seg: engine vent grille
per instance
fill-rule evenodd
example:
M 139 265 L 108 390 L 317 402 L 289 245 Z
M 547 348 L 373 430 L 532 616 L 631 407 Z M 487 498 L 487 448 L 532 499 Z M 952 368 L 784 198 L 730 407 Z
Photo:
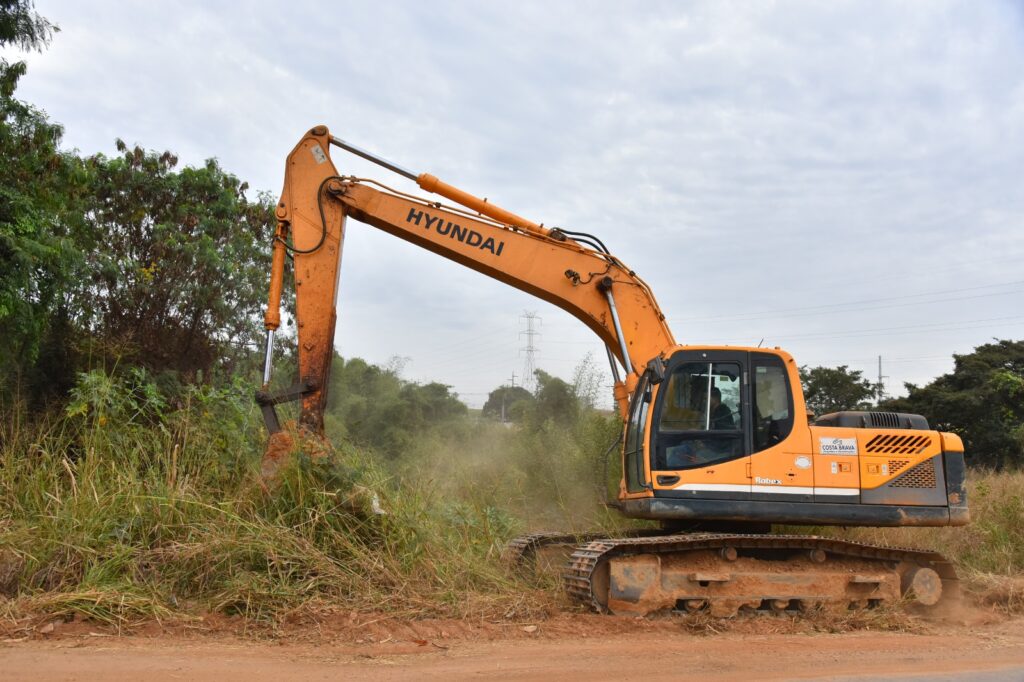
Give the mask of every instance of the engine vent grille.
M 865 447 L 866 453 L 897 454 L 919 454 L 932 444 L 932 437 L 923 435 L 877 435 L 869 441 Z
M 932 489 L 937 486 L 935 467 L 933 458 L 919 464 L 908 470 L 896 479 L 891 482 L 889 486 L 901 488 Z
M 892 412 L 884 412 L 872 411 L 867 413 L 870 426 L 876 428 L 901 428 L 899 414 Z
M 888 460 L 888 470 L 891 475 L 895 475 L 901 472 L 904 468 L 908 466 L 911 460 Z

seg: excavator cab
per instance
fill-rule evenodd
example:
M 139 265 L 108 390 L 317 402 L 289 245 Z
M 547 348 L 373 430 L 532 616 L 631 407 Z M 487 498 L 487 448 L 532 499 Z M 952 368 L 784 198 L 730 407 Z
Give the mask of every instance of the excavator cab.
M 642 373 L 629 408 L 622 451 L 620 481 L 610 481 L 609 493 L 617 493 L 615 505 L 628 516 L 668 521 L 670 525 L 712 523 L 746 529 L 770 523 L 856 525 L 960 525 L 967 522 L 962 444 L 955 435 L 931 431 L 923 417 L 885 412 L 843 412 L 809 422 L 795 360 L 780 349 L 693 347 L 682 346 L 649 365 Z
M 649 494 L 655 489 L 671 489 L 681 482 L 690 493 L 721 499 L 750 499 L 750 455 L 783 442 L 792 431 L 794 423 L 794 396 L 784 359 L 774 353 L 736 349 L 684 349 L 673 353 L 658 373 L 650 368 L 643 373 L 630 409 L 623 455 L 625 496 Z M 695 470 L 704 470 L 699 476 L 694 477 Z

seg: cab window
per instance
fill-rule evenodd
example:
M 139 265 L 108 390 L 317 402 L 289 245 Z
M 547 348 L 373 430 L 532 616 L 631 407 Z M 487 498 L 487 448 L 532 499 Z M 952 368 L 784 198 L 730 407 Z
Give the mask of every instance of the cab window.
M 785 439 L 792 432 L 793 422 L 792 395 L 785 366 L 781 359 L 774 356 L 755 354 L 752 363 L 752 399 L 754 428 L 753 439 L 753 451 L 757 452 L 771 447 Z
M 682 469 L 698 467 L 744 455 L 740 381 L 741 371 L 739 363 L 723 362 L 691 362 L 678 365 L 667 379 L 659 406 L 656 464 L 659 469 Z

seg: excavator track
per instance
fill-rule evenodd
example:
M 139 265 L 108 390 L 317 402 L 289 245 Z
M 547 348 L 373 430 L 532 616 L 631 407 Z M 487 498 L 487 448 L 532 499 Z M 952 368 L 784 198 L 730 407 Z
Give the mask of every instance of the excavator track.
M 641 615 L 664 610 L 705 611 L 716 617 L 730 617 L 742 609 L 764 609 L 780 611 L 822 609 L 841 612 L 909 599 L 928 608 L 958 595 L 958 581 L 954 567 L 936 552 L 878 546 L 812 536 L 790 535 L 749 535 L 705 533 L 593 540 L 580 544 L 570 557 L 562 582 L 573 601 L 602 613 Z
M 515 570 L 536 576 L 543 574 L 555 580 L 559 579 L 571 553 L 582 543 L 588 543 L 605 536 L 599 533 L 571 533 L 552 531 L 541 531 L 514 538 L 506 545 L 502 554 L 502 560 Z
M 516 537 L 505 546 L 501 559 L 509 566 L 519 572 L 537 577 L 543 575 L 557 581 L 562 579 L 564 571 L 573 552 L 582 545 L 608 537 L 603 533 L 598 532 L 578 533 L 569 533 L 562 531 L 540 531 Z M 628 531 L 624 538 L 659 536 L 666 535 L 664 530 L 652 528 Z

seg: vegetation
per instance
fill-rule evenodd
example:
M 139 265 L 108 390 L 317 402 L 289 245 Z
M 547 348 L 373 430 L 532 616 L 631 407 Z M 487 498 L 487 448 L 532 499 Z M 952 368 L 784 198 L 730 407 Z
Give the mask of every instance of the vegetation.
M 176 170 L 177 160 L 171 152 L 154 153 L 116 141 L 120 156 L 109 159 L 99 154 L 83 161 L 85 183 L 70 238 L 81 255 L 73 286 L 65 287 L 62 307 L 78 334 L 95 340 L 105 352 L 155 370 L 173 370 L 189 375 L 221 366 L 240 356 L 240 350 L 257 346 L 263 334 L 261 315 L 270 260 L 268 245 L 276 223 L 269 196 L 252 202 L 245 198 L 246 184 L 222 170 L 212 158 L 203 167 Z
M 400 367 L 396 362 L 389 367 L 377 367 L 357 358 L 348 360 L 335 356 L 332 360 L 326 429 L 333 442 L 349 441 L 360 446 L 371 448 L 389 459 L 412 458 L 425 451 L 439 446 L 451 429 L 469 410 L 446 385 L 433 382 L 423 385 L 403 381 L 400 376 Z
M 504 385 L 491 391 L 482 409 L 482 415 L 488 418 L 500 420 L 506 422 L 518 422 L 522 420 L 529 406 L 533 401 L 533 395 L 522 386 L 512 386 Z
M 246 185 L 210 160 L 203 167 L 176 169 L 177 160 L 171 152 L 155 153 L 116 142 L 120 156 L 83 158 L 59 148 L 63 130 L 36 108 L 15 98 L 16 83 L 26 70 L 25 63 L 0 61 L 0 323 L 9 336 L 0 360 L 0 391 L 15 385 L 38 406 L 66 397 L 77 372 L 99 366 L 128 365 L 173 372 L 186 382 L 218 370 L 229 370 L 242 359 L 261 333 L 258 313 L 263 299 L 273 217 L 271 200 L 263 196 L 252 202 L 245 197 Z M 31 10 L 31 1 L 0 2 L 0 45 L 42 49 L 55 28 Z
M 970 354 L 954 355 L 955 369 L 923 387 L 907 384 L 908 397 L 890 401 L 886 406 L 890 409 L 919 413 L 928 416 L 931 427 L 956 433 L 963 438 L 968 459 L 972 464 L 1001 469 L 1021 467 L 1024 463 L 1024 341 L 1003 340 L 980 346 Z
M 862 377 L 862 372 L 848 369 L 844 364 L 835 368 L 825 367 L 800 367 L 799 373 L 807 407 L 818 416 L 845 410 L 862 410 L 870 407 L 869 399 L 875 396 L 877 386 Z
M 58 228 L 63 200 L 75 187 L 74 159 L 59 150 L 62 128 L 48 121 L 42 112 L 13 97 L 17 84 L 26 71 L 25 61 L 10 62 L 0 57 L 0 225 L 0 320 L 6 335 L 5 351 L 0 357 L 0 378 L 34 358 L 42 344 L 48 321 L 60 298 L 59 292 L 67 277 L 67 271 L 74 259 L 66 249 L 66 241 Z M 55 28 L 33 12 L 29 2 L 4 0 L 0 4 L 0 47 L 15 46 L 25 49 L 43 49 Z
M 584 526 L 598 516 L 594 462 L 618 426 L 597 414 L 558 426 L 537 417 L 536 427 L 513 432 L 493 423 L 480 430 L 464 427 L 461 448 L 394 458 L 341 441 L 333 451 L 299 450 L 272 491 L 259 480 L 258 466 L 264 435 L 247 386 L 243 381 L 218 386 L 191 384 L 170 395 L 145 370 L 138 368 L 112 375 L 99 370 L 81 374 L 63 414 L 31 420 L 24 405 L 4 406 L 5 419 L 0 429 L 0 597 L 0 607 L 13 617 L 30 612 L 79 613 L 114 622 L 141 616 L 191 617 L 210 610 L 271 619 L 295 608 L 381 610 L 403 615 L 491 616 L 542 609 L 551 600 L 505 570 L 497 558 L 505 541 L 527 527 L 518 512 L 529 508 L 537 521 L 543 508 L 560 518 L 559 502 Z M 449 417 L 449 426 L 471 419 L 463 412 Z M 399 382 L 399 393 L 415 393 L 415 385 Z M 367 397 L 393 389 L 383 381 Z M 475 450 L 486 439 L 491 443 L 483 455 Z M 591 484 L 574 491 L 570 487 L 589 478 Z
M 13 615 L 36 609 L 54 612 L 78 612 L 109 620 L 144 615 L 196 615 L 210 609 L 264 619 L 301 606 L 329 606 L 410 614 L 460 615 L 508 610 L 521 590 L 494 559 L 515 523 L 499 509 L 442 499 L 431 489 L 389 478 L 370 455 L 347 445 L 331 455 L 297 455 L 272 494 L 263 489 L 256 471 L 263 438 L 247 387 L 241 384 L 217 388 L 189 386 L 180 409 L 167 410 L 167 398 L 143 371 L 135 371 L 120 379 L 97 371 L 82 377 L 65 415 L 32 425 L 23 410 L 13 410 L 14 422 L 5 420 L 0 454 L 0 592 L 15 599 L 1 603 Z M 387 510 L 386 516 L 373 513 L 375 503 Z

